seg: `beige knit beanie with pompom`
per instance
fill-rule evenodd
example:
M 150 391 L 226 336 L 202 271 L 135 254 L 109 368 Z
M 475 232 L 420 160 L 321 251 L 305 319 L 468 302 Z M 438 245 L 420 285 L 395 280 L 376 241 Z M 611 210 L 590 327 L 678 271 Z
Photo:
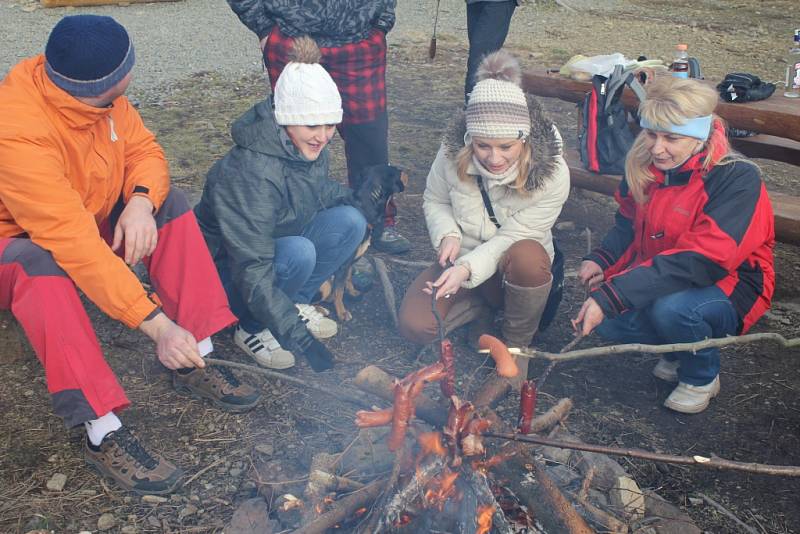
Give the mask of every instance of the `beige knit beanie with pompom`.
M 314 126 L 340 123 L 343 115 L 341 96 L 335 83 L 327 71 L 320 65 L 321 53 L 315 41 L 308 36 L 295 38 L 290 62 L 285 66 L 276 83 L 274 93 L 275 115 L 277 123 L 282 126 L 293 125 L 301 125 Z
M 527 139 L 531 128 L 530 116 L 525 95 L 520 86 L 521 80 L 521 71 L 518 61 L 509 53 L 503 49 L 486 56 L 481 63 L 476 74 L 477 82 L 469 96 L 465 112 L 467 137 Z

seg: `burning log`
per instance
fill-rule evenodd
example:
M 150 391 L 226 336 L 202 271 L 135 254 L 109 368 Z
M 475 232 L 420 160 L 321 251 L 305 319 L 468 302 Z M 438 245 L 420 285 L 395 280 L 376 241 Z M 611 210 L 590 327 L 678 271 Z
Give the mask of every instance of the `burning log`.
M 551 506 L 555 516 L 560 520 L 564 528 L 566 528 L 570 534 L 595 534 L 595 532 L 578 513 L 562 493 L 558 487 L 550 478 L 541 465 L 534 461 L 532 465 L 538 482 L 543 491 L 543 494 Z
M 328 488 L 327 481 L 320 477 L 314 476 L 316 472 L 325 473 L 331 471 L 338 457 L 327 453 L 318 453 L 313 456 L 307 484 L 304 493 L 305 501 L 302 516 L 302 523 L 308 523 L 317 517 L 321 512 L 323 507 L 322 503 L 328 492 Z
M 397 380 L 376 366 L 368 366 L 361 370 L 354 379 L 354 384 L 363 391 L 370 393 L 390 402 L 394 400 L 394 382 Z M 422 419 L 435 426 L 441 427 L 445 425 L 447 416 L 442 407 L 424 394 L 420 393 L 415 400 L 415 413 Z
M 383 528 L 390 529 L 394 526 L 402 522 L 404 513 L 416 499 L 422 496 L 423 489 L 430 481 L 433 477 L 440 473 L 445 464 L 443 458 L 439 457 L 435 457 L 417 468 L 415 475 L 404 488 L 393 495 L 385 509 L 382 524 Z
M 337 525 L 353 517 L 357 510 L 367 505 L 375 500 L 386 486 L 386 480 L 382 479 L 373 482 L 361 489 L 337 501 L 335 506 L 332 510 L 321 515 L 309 523 L 294 531 L 295 534 L 323 534 Z
M 536 433 L 541 432 L 554 426 L 565 420 L 571 410 L 573 403 L 570 398 L 562 398 L 552 407 L 540 416 L 533 418 L 531 422 L 529 433 Z
M 471 487 L 475 493 L 479 503 L 483 503 L 478 509 L 478 525 L 480 528 L 482 522 L 489 527 L 489 531 L 494 525 L 494 530 L 500 534 L 514 532 L 500 507 L 496 505 L 497 504 L 486 476 L 482 472 L 475 470 L 470 470 L 468 477 Z M 485 515 L 489 510 L 488 517 L 481 518 L 481 510 Z
M 492 528 L 492 518 L 495 508 L 492 504 L 478 507 L 477 518 L 477 525 L 476 534 L 488 534 Z

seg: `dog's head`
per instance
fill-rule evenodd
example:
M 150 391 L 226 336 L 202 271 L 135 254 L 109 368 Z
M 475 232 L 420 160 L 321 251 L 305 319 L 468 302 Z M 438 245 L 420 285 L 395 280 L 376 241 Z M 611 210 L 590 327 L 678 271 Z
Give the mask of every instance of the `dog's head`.
M 408 175 L 399 168 L 389 165 L 373 165 L 360 170 L 360 185 L 354 193 L 356 203 L 367 220 L 369 225 L 374 226 L 380 223 L 384 216 L 386 204 L 392 195 L 404 191 L 408 181 Z

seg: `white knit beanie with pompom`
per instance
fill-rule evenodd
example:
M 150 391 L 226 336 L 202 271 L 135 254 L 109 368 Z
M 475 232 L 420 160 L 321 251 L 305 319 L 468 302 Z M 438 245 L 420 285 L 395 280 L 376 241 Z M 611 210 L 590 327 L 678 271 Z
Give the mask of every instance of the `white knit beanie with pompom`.
M 274 95 L 275 115 L 277 123 L 282 126 L 293 125 L 301 125 L 314 126 L 340 123 L 343 115 L 341 96 L 335 83 L 329 74 L 319 63 L 321 55 L 316 43 L 310 37 L 299 37 L 294 40 L 292 59 L 283 69 L 275 85 Z
M 476 74 L 477 82 L 469 96 L 465 112 L 467 137 L 502 138 L 527 138 L 531 129 L 530 116 L 525 95 L 520 86 L 521 80 L 521 72 L 519 64 L 513 56 L 503 49 L 486 56 L 481 63 Z

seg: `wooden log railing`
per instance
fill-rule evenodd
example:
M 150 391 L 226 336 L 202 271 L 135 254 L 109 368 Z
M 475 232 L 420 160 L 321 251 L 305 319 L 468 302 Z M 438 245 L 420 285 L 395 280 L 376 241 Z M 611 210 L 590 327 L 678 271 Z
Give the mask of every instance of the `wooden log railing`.
M 763 101 L 740 104 L 720 102 L 716 111 L 730 125 L 738 128 L 755 130 L 763 133 L 752 137 L 733 139 L 733 145 L 748 157 L 764 158 L 800 166 L 800 110 L 795 103 L 777 95 Z M 523 74 L 523 88 L 528 92 L 539 96 L 555 98 L 569 102 L 581 103 L 586 93 L 591 89 L 591 83 L 572 80 L 541 69 L 532 69 Z M 780 193 L 770 192 L 775 218 L 776 240 L 790 244 L 800 244 L 800 198 Z M 596 174 L 585 169 L 576 150 L 565 150 L 565 158 L 570 168 L 572 185 L 584 189 L 612 196 L 621 180 L 620 176 Z M 636 109 L 639 103 L 638 98 L 626 87 L 622 101 L 628 109 Z

